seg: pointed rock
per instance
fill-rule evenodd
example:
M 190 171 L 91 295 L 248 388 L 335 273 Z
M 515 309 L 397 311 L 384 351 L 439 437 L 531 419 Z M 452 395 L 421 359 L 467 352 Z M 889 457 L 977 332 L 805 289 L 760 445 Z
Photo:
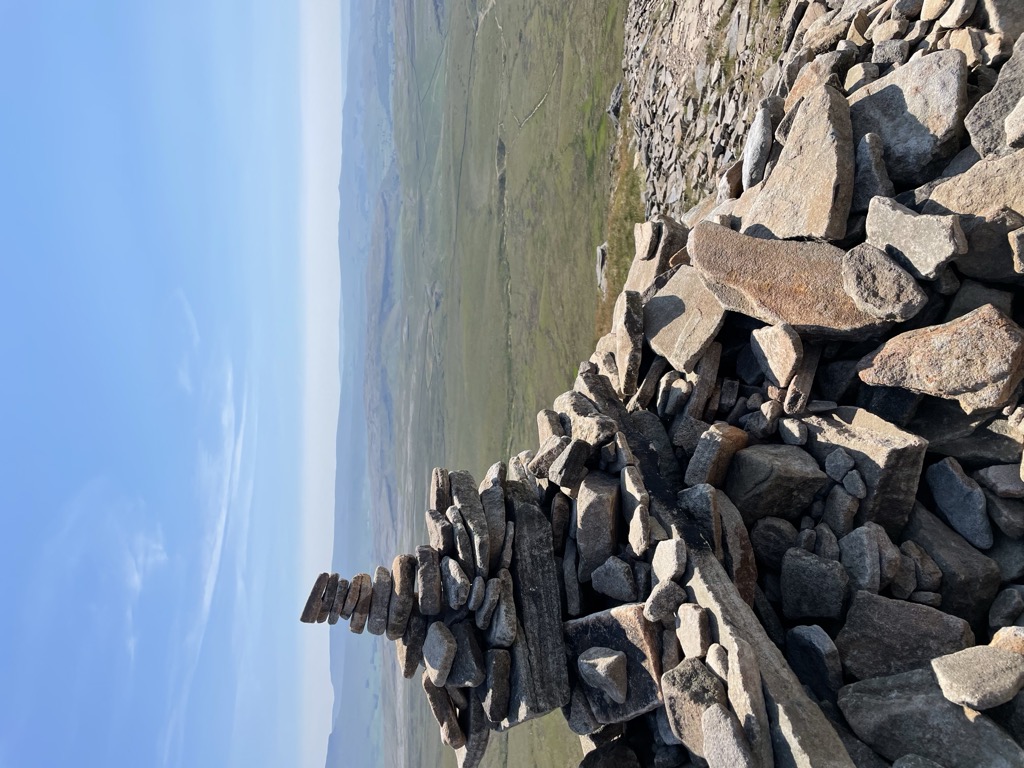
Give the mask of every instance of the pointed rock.
M 914 317 L 926 304 L 927 296 L 911 275 L 897 264 L 883 251 L 867 243 L 863 243 L 845 254 L 842 266 L 843 283 L 844 289 L 859 309 L 883 320 L 902 322 Z
M 643 330 L 648 342 L 653 350 L 666 358 L 677 371 L 691 371 L 721 328 L 725 312 L 715 295 L 706 287 L 696 270 L 689 266 L 684 265 L 679 267 L 668 281 L 643 307 Z
M 625 653 L 608 648 L 596 646 L 584 651 L 577 659 L 578 672 L 585 683 L 601 691 L 617 704 L 622 704 L 626 701 L 628 680 L 627 671 L 627 662 Z

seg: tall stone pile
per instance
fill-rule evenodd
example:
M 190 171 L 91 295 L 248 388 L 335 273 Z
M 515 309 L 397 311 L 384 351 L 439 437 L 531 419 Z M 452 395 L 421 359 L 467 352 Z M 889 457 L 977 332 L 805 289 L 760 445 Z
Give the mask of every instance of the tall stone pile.
M 1024 740 L 1024 332 L 1018 295 L 1024 280 L 1024 75 L 1024 4 L 1009 0 L 854 0 L 808 5 L 783 56 L 775 91 L 759 108 L 741 158 L 722 175 L 717 192 L 678 220 L 665 216 L 635 226 L 636 254 L 609 332 L 568 390 L 538 414 L 538 447 L 491 467 L 480 486 L 465 472 L 434 471 L 426 504 L 430 543 L 370 577 L 319 576 L 302 617 L 304 621 L 349 620 L 395 639 L 399 665 L 409 678 L 423 665 L 422 682 L 446 743 L 457 748 L 461 765 L 478 765 L 489 735 L 559 708 L 586 748 L 583 766 L 815 766 L 1023 766 Z

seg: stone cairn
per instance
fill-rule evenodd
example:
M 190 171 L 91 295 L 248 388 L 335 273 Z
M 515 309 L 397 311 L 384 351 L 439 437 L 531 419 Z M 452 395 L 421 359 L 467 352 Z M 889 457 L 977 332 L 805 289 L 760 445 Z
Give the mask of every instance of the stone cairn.
M 467 472 L 433 471 L 425 515 L 431 543 L 351 582 L 321 573 L 303 613 L 303 621 L 351 620 L 352 630 L 388 633 L 407 678 L 423 665 L 422 683 L 446 743 L 458 750 L 460 765 L 478 765 L 490 735 L 559 708 L 587 751 L 581 766 L 739 767 L 1024 766 L 1024 402 L 1024 305 L 1024 4 L 1016 0 L 853 0 L 807 5 L 783 57 L 775 93 L 760 106 L 740 160 L 723 174 L 717 193 L 678 220 L 665 216 L 635 226 L 636 254 L 609 332 L 568 390 L 538 414 L 538 448 L 492 466 L 480 487 Z

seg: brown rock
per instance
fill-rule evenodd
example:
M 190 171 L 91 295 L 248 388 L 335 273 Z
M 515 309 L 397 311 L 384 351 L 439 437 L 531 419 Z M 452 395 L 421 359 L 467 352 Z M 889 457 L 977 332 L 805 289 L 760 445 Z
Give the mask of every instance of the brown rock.
M 319 615 L 323 596 L 326 589 L 330 574 L 324 572 L 319 575 L 315 581 L 300 617 L 300 621 L 304 623 L 315 623 Z
M 373 593 L 372 581 L 370 575 L 363 573 L 355 576 L 353 580 L 353 586 L 349 588 L 351 593 L 356 581 L 360 582 L 359 595 L 350 619 L 350 629 L 353 633 L 361 634 L 364 630 L 370 612 Z
M 465 736 L 459 724 L 455 708 L 447 691 L 442 687 L 435 686 L 431 681 L 426 670 L 422 676 L 421 680 L 431 711 L 439 725 L 441 741 L 454 750 L 464 746 L 466 742 Z
M 842 270 L 843 251 L 825 243 L 780 241 L 750 237 L 709 222 L 702 222 L 691 232 L 690 247 L 692 263 L 724 307 L 772 324 L 789 323 L 798 333 L 827 338 L 864 338 L 889 325 L 859 309 L 843 289 Z

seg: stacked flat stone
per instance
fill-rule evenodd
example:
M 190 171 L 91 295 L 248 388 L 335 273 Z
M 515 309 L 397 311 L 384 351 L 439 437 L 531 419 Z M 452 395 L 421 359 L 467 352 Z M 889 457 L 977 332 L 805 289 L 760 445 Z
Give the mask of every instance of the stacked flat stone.
M 636 226 L 636 254 L 611 326 L 568 390 L 537 414 L 538 446 L 491 467 L 479 487 L 467 472 L 433 471 L 425 515 L 429 541 L 392 568 L 351 580 L 321 573 L 302 615 L 308 623 L 343 617 L 394 636 L 403 675 L 420 677 L 444 741 L 458 751 L 460 765 L 479 765 L 489 735 L 560 708 L 588 754 L 582 765 L 708 766 L 1024 765 L 1024 402 L 1024 306 L 1013 305 L 1024 281 L 1024 158 L 1019 127 L 1024 81 L 1024 7 L 1016 0 L 792 2 L 785 15 L 783 56 L 769 74 L 743 157 L 724 171 L 714 193 L 679 218 L 664 214 Z M 729 117 L 727 109 L 703 120 L 712 142 Z M 661 118 L 641 102 L 644 125 Z M 407 606 L 392 616 L 399 590 Z

